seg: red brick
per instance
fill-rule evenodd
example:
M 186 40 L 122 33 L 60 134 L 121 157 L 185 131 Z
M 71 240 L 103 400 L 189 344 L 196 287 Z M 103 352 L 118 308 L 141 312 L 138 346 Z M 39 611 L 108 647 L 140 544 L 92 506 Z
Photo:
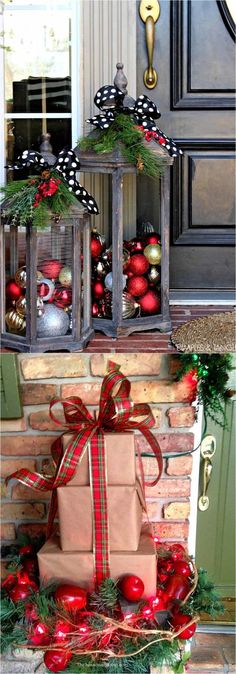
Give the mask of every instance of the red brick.
M 189 394 L 189 388 L 186 383 L 178 382 L 174 382 L 167 380 L 159 380 L 153 381 L 147 380 L 137 381 L 131 383 L 131 393 L 132 397 L 135 402 L 156 403 L 163 403 L 167 402 L 171 403 L 180 402 L 188 402 Z
M 87 383 L 69 384 L 65 384 L 61 386 L 61 397 L 64 398 L 72 396 L 77 396 L 81 397 L 85 405 L 94 405 L 98 404 L 100 398 L 101 386 L 101 382 L 85 382 Z
M 1 477 L 5 478 L 21 468 L 25 468 L 29 470 L 33 470 L 33 472 L 36 468 L 36 465 L 34 460 L 24 459 L 25 458 L 21 459 L 2 460 L 0 470 L 1 468 Z
M 23 376 L 25 380 L 31 380 L 55 378 L 76 377 L 82 377 L 88 375 L 88 358 L 86 355 L 74 354 L 56 354 L 50 355 L 44 354 L 46 355 L 21 357 L 21 368 Z
M 154 522 L 160 520 L 162 517 L 162 505 L 160 501 L 159 504 L 156 500 L 155 502 L 147 502 L 147 510 L 148 516 L 150 521 Z M 144 513 L 143 519 L 146 520 L 146 514 Z
M 11 503 L 3 504 L 2 505 L 2 518 L 12 520 L 23 520 L 21 519 L 34 520 L 43 519 L 45 516 L 45 508 L 44 504 L 40 503 L 36 503 L 32 504 L 28 503 L 21 504 Z
M 39 436 L 33 435 L 17 436 L 13 436 L 2 436 L 1 441 L 1 451 L 2 455 L 13 456 L 24 455 L 24 456 L 28 455 L 35 456 L 49 454 L 51 445 L 54 439 L 52 436 L 44 436 L 46 435 Z
M 11 419 L 1 420 L 1 431 L 2 433 L 7 432 L 23 432 L 27 430 L 27 428 L 26 421 L 24 417 L 17 419 Z
M 22 484 L 18 483 L 19 484 L 14 485 L 12 489 L 12 500 L 35 501 L 33 500 L 42 501 L 40 500 L 46 501 L 50 499 L 51 497 L 51 493 L 50 491 L 46 492 L 41 491 L 32 489 L 31 487 L 27 487 Z
M 146 497 L 153 498 L 157 498 L 182 497 L 186 497 L 190 495 L 190 479 L 160 479 L 156 486 L 150 487 L 146 487 Z
M 183 519 L 183 520 L 188 518 L 190 513 L 190 506 L 189 502 L 180 502 L 176 501 L 178 502 L 173 502 L 166 505 L 164 505 L 163 511 L 165 520 L 166 519 L 179 520 Z
M 169 360 L 169 371 L 171 375 L 175 375 L 177 371 L 180 367 L 181 363 L 180 359 L 178 355 L 173 355 Z
M 10 541 L 15 540 L 16 536 L 15 528 L 14 524 L 10 524 L 6 523 L 8 524 L 1 524 L 1 540 Z
M 189 529 L 189 523 L 185 521 L 181 522 L 171 522 L 158 522 L 153 524 L 153 529 L 154 535 L 158 537 L 162 540 L 182 540 L 187 538 Z
M 163 453 L 179 452 L 183 451 L 183 452 L 192 450 L 194 446 L 194 437 L 193 433 L 187 432 L 189 433 L 178 433 L 154 434 L 158 442 Z M 146 452 L 150 450 L 147 442 L 142 435 L 137 435 L 135 438 L 136 447 L 142 452 Z
M 183 456 L 181 457 L 171 458 L 167 460 L 167 462 L 166 473 L 170 476 L 186 475 L 190 475 L 192 470 L 192 464 L 193 460 L 192 456 Z
M 123 354 L 115 354 L 114 359 L 121 367 L 121 372 L 127 376 L 138 375 L 140 376 L 145 375 L 152 375 L 156 376 L 160 373 L 161 361 L 161 355 L 157 354 L 139 353 Z M 102 354 L 100 353 L 95 355 L 91 356 L 90 360 L 91 368 L 91 373 L 95 376 L 104 376 L 107 370 L 108 361 L 114 358 L 109 354 Z
M 55 466 L 52 458 L 50 456 L 49 458 L 42 461 L 42 472 L 48 476 L 53 476 L 55 473 Z
M 46 533 L 47 527 L 47 523 L 40 523 L 42 524 L 36 523 L 27 523 L 25 524 L 20 524 L 17 529 L 18 533 L 26 534 L 30 537 L 36 537 L 47 534 Z
M 46 431 L 57 431 L 58 433 L 60 427 L 52 421 L 49 415 L 48 410 L 41 410 L 36 412 L 32 412 L 29 416 L 29 423 L 31 427 L 35 430 Z M 56 415 L 59 420 L 62 422 L 61 433 L 63 430 L 64 416 L 62 411 L 58 411 Z
M 48 403 L 54 398 L 57 397 L 58 390 L 56 385 L 48 384 L 40 384 L 22 384 L 21 389 L 22 401 L 24 405 L 34 405 Z
M 2 481 L 1 484 L 0 489 L 1 495 L 1 499 L 5 498 L 7 496 L 8 488 L 8 487 L 4 481 Z
M 171 408 L 167 411 L 167 415 L 169 420 L 169 425 L 172 427 L 192 427 L 194 423 L 195 419 L 195 409 L 191 406 L 185 406 L 187 407 Z

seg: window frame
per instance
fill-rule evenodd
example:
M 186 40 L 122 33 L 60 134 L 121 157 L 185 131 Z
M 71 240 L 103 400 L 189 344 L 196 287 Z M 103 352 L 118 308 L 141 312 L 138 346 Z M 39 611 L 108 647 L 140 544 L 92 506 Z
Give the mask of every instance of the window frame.
M 7 113 L 5 109 L 5 51 L 2 44 L 0 48 L 0 185 L 5 185 L 7 176 L 6 169 L 6 120 L 9 119 L 66 119 L 71 119 L 71 148 L 76 145 L 80 133 L 81 113 L 81 100 L 82 87 L 80 83 L 82 70 L 81 65 L 82 50 L 81 50 L 79 37 L 81 32 L 81 11 L 80 0 L 72 0 L 71 7 L 71 113 Z M 13 10 L 12 5 L 5 5 L 1 1 L 0 8 L 0 34 L 4 35 L 4 12 Z M 25 8 L 23 1 L 22 6 L 18 6 L 17 11 Z M 46 3 L 39 3 L 37 9 L 40 5 L 45 6 Z M 34 12 L 34 7 L 29 9 Z

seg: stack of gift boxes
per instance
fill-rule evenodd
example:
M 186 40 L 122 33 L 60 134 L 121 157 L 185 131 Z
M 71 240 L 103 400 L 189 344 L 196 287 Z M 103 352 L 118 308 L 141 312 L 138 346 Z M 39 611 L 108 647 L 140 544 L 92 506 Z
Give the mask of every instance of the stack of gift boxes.
M 143 523 L 143 513 L 145 506 L 143 491 L 136 475 L 134 435 L 131 431 L 125 433 L 105 433 L 105 448 L 107 475 L 107 495 L 110 569 L 111 577 L 116 580 L 127 574 L 133 574 L 142 579 L 145 588 L 144 597 L 156 596 L 156 552 L 149 524 Z M 89 452 L 86 450 L 71 480 L 67 485 L 57 489 L 59 524 L 59 535 L 55 534 L 47 541 L 38 554 L 39 567 L 41 580 L 45 582 L 50 581 L 76 583 L 90 591 L 93 589 L 94 575 L 93 532 L 93 510 L 89 458 Z M 65 449 L 71 438 L 67 434 L 63 440 Z

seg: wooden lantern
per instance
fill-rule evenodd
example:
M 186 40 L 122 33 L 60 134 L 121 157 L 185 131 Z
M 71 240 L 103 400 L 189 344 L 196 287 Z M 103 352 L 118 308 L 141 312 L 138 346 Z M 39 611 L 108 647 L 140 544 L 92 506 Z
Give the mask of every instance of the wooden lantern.
M 24 227 L 18 227 L 4 221 L 3 217 L 0 232 L 1 276 L 1 340 L 2 346 L 25 352 L 40 352 L 61 350 L 72 351 L 82 350 L 93 335 L 91 320 L 91 268 L 90 245 L 90 217 L 84 208 L 75 206 L 71 209 L 66 217 L 60 218 L 51 215 L 49 227 L 43 230 L 37 230 L 30 224 Z
M 171 325 L 169 309 L 169 203 L 170 185 L 169 166 L 173 164 L 173 158 L 162 148 L 155 143 L 155 152 L 163 162 L 163 174 L 160 180 L 160 229 L 162 249 L 161 276 L 161 283 L 160 292 L 161 304 L 160 313 L 153 315 L 137 315 L 131 318 L 124 318 L 123 275 L 123 243 L 125 236 L 123 221 L 123 183 L 125 174 L 137 174 L 137 169 L 125 159 L 119 148 L 111 154 L 100 154 L 90 151 L 82 151 L 77 148 L 76 153 L 80 161 L 82 172 L 87 173 L 110 174 L 111 178 L 111 226 L 110 239 L 112 247 L 112 313 L 111 318 L 94 318 L 93 323 L 94 328 L 103 332 L 110 337 L 126 336 L 133 332 L 155 329 L 165 332 L 171 331 Z

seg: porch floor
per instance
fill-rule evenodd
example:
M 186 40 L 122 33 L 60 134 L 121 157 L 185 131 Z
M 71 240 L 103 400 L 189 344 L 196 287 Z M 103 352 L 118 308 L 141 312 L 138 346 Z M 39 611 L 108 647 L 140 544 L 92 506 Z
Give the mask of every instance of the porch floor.
M 191 655 L 191 658 L 187 666 L 187 670 L 188 674 L 230 674 L 236 671 L 235 666 L 235 637 L 233 634 L 215 633 L 202 633 L 201 631 L 197 631 L 193 640 Z
M 102 333 L 97 331 L 94 338 L 90 342 L 85 350 L 87 352 L 107 353 L 122 352 L 143 352 L 158 351 L 164 353 L 174 353 L 177 351 L 175 347 L 171 342 L 171 333 L 164 334 L 155 330 L 134 333 L 127 337 L 119 337 L 117 340 L 107 336 Z M 221 312 L 234 311 L 234 305 L 171 305 L 170 310 L 172 325 L 172 329 L 176 328 L 180 325 L 193 319 Z
M 177 351 L 175 347 L 171 342 L 171 332 L 163 334 L 156 330 L 138 332 L 134 333 L 127 337 L 121 337 L 114 339 L 103 334 L 102 332 L 96 331 L 94 338 L 90 342 L 84 351 L 88 353 L 93 353 L 138 352 L 151 352 L 174 353 Z M 235 305 L 225 305 L 171 305 L 170 310 L 172 325 L 172 329 L 176 328 L 180 325 L 191 320 L 212 314 L 223 312 L 229 312 L 235 309 Z M 14 350 L 2 348 L 1 352 L 11 352 Z

